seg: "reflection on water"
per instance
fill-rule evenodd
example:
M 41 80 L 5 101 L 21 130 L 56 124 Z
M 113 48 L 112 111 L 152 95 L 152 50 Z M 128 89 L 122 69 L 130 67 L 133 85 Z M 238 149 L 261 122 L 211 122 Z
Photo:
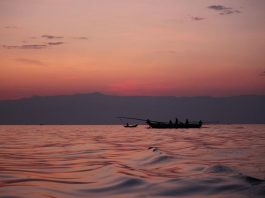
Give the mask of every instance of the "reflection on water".
M 120 126 L 0 126 L 0 198 L 35 197 L 140 197 L 254 197 L 264 197 L 265 193 L 265 125 L 210 125 L 200 129 L 147 129 L 144 125 L 136 128 L 124 128 Z

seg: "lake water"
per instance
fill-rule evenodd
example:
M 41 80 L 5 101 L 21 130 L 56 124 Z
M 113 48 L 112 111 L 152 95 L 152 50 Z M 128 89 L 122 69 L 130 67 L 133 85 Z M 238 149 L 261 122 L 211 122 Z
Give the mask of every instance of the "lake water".
M 265 197 L 265 125 L 207 125 L 200 129 L 147 129 L 145 125 L 134 128 L 125 128 L 117 125 L 97 126 L 90 125 L 76 126 L 48 126 L 0 126 L 0 198 L 18 198 L 45 197 L 49 198 L 64 197 L 187 197 Z

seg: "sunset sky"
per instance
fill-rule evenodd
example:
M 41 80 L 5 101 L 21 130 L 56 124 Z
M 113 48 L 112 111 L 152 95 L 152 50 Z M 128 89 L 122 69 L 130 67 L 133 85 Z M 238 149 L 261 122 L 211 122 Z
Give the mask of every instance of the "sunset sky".
M 260 0 L 0 0 L 0 99 L 10 99 L 28 97 L 35 95 L 54 95 L 97 92 L 119 95 L 159 95 L 182 96 L 228 96 L 254 94 L 265 94 L 265 0 Z

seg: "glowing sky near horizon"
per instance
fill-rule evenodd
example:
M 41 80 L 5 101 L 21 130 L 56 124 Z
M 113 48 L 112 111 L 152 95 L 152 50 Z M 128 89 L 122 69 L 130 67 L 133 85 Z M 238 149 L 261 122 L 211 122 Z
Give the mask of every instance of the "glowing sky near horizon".
M 224 96 L 254 94 L 265 94 L 265 0 L 259 0 L 92 0 L 0 0 L 0 99 L 8 99 L 26 97 L 34 95 L 53 95 L 98 92 L 119 95 L 156 95 L 189 96 L 207 95 L 212 96 Z

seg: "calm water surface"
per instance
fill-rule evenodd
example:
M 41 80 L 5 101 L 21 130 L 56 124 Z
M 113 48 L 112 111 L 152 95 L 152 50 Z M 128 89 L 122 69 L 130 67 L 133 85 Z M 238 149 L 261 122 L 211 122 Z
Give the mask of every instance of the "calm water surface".
M 120 126 L 104 126 L 0 126 L 0 198 L 63 197 L 265 197 L 265 125 L 209 125 L 199 129 L 147 129 L 145 125 L 134 128 L 124 128 Z

